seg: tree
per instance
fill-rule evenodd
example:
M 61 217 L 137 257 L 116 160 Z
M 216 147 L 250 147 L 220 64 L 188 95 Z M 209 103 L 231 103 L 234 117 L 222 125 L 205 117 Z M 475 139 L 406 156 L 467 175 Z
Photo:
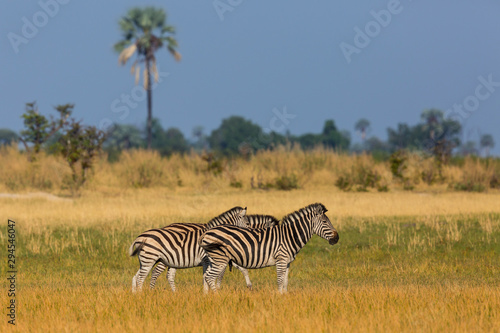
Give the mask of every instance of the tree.
M 322 139 L 321 135 L 313 134 L 311 133 L 307 133 L 300 136 L 296 139 L 299 143 L 301 148 L 305 150 L 312 149 L 321 144 L 322 143 Z
M 264 134 L 261 127 L 239 116 L 232 116 L 223 120 L 219 128 L 215 129 L 208 138 L 208 141 L 212 149 L 220 152 L 225 155 L 232 155 L 240 153 L 247 154 L 255 150 L 267 147 L 268 143 L 267 138 Z
M 392 151 L 395 151 L 403 149 L 408 148 L 412 145 L 412 130 L 408 124 L 404 123 L 398 123 L 397 129 L 387 128 L 388 136 L 388 143 Z
M 195 126 L 192 131 L 192 135 L 195 139 L 194 143 L 193 141 L 193 146 L 195 150 L 200 151 L 204 151 L 208 149 L 207 137 L 204 132 L 204 130 L 202 126 Z
M 168 156 L 175 152 L 182 153 L 186 153 L 189 149 L 189 145 L 183 134 L 179 129 L 175 128 L 170 128 L 165 131 L 161 125 L 158 119 L 153 119 L 152 138 L 153 136 L 152 148 L 156 150 L 163 156 Z
M 178 44 L 176 40 L 172 35 L 175 34 L 175 27 L 166 24 L 166 14 L 164 10 L 153 7 L 137 8 L 138 7 L 128 10 L 128 14 L 119 21 L 120 28 L 123 34 L 123 39 L 114 45 L 115 50 L 120 53 L 118 60 L 120 65 L 124 65 L 136 53 L 137 58 L 132 65 L 131 72 L 135 74 L 136 84 L 138 83 L 140 75 L 140 65 L 144 64 L 143 78 L 144 88 L 147 92 L 147 107 L 148 111 L 147 124 L 147 148 L 151 150 L 152 144 L 152 89 L 151 76 L 153 75 L 156 83 L 158 80 L 158 73 L 155 54 L 165 44 L 168 51 L 174 56 L 175 60 L 180 61 L 181 55 L 177 51 Z
M 489 134 L 485 134 L 481 136 L 480 141 L 480 146 L 483 151 L 484 151 L 484 154 L 487 158 L 489 155 L 489 150 L 494 147 L 495 143 L 494 142 L 493 136 Z
M 343 150 L 348 150 L 350 143 L 350 138 L 348 134 L 344 132 L 344 133 L 339 131 L 336 126 L 334 120 L 326 120 L 324 126 L 322 134 L 321 143 L 326 147 L 335 148 Z
M 0 146 L 4 145 L 8 145 L 12 143 L 17 141 L 19 137 L 18 137 L 17 133 L 9 129 L 0 129 Z
M 421 115 L 421 119 L 424 123 L 424 128 L 429 132 L 429 136 L 431 140 L 435 140 L 435 136 L 436 132 L 442 131 L 442 124 L 444 120 L 444 116 L 442 111 L 435 109 L 428 110 L 424 110 Z
M 355 130 L 360 132 L 361 133 L 361 137 L 363 142 L 365 141 L 366 135 L 367 132 L 370 127 L 370 121 L 364 118 L 362 118 L 358 120 L 355 125 Z
M 118 150 L 123 150 L 143 147 L 143 138 L 141 132 L 137 127 L 132 125 L 118 124 L 114 124 L 108 132 L 106 136 L 105 147 Z
M 478 153 L 478 151 L 476 147 L 476 142 L 472 141 L 467 141 L 460 147 L 461 153 L 461 154 L 465 156 L 470 155 L 477 155 Z
M 181 153 L 181 154 L 185 153 L 189 151 L 189 145 L 182 132 L 177 128 L 170 128 L 166 130 L 164 135 L 165 139 L 165 144 L 160 152 L 163 155 L 170 155 L 175 152 Z
M 72 171 L 71 182 L 70 184 L 73 191 L 77 191 L 86 181 L 88 177 L 88 171 L 91 170 L 96 156 L 100 151 L 105 140 L 105 133 L 92 126 L 83 126 L 78 122 L 72 120 L 68 125 L 60 139 L 61 151 Z
M 22 116 L 26 130 L 21 131 L 21 135 L 19 138 L 25 147 L 29 160 L 33 161 L 44 143 L 48 141 L 51 137 L 61 129 L 68 124 L 68 118 L 72 113 L 74 106 L 73 104 L 60 105 L 55 108 L 59 115 L 59 119 L 55 120 L 51 115 L 50 121 L 43 115 L 38 112 L 38 108 L 35 102 L 31 103 L 26 103 L 26 111 Z

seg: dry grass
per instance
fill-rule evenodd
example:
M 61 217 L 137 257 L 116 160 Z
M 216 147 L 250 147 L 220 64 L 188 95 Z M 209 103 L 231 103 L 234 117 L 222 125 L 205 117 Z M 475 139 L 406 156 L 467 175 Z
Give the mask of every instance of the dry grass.
M 419 331 L 457 332 L 500 331 L 500 288 L 467 287 L 461 284 L 454 284 L 432 287 L 413 285 L 397 288 L 381 286 L 338 287 L 332 284 L 321 287 L 308 287 L 281 297 L 270 287 L 251 293 L 244 290 L 226 290 L 215 296 L 202 296 L 200 288 L 188 287 L 174 295 L 166 291 L 149 292 L 139 295 L 132 295 L 128 289 L 106 286 L 84 287 L 77 286 L 63 289 L 31 288 L 22 292 L 26 300 L 18 310 L 24 315 L 20 320 L 19 331 L 50 331 L 65 332 L 86 331 L 107 332 L 111 331 L 220 332 L 284 332 L 289 331 L 312 332 L 353 331 L 357 332 L 376 331 L 392 331 L 396 332 Z
M 97 161 L 92 175 L 83 190 L 108 194 L 119 194 L 124 191 L 139 188 L 165 188 L 170 190 L 207 191 L 223 191 L 231 189 L 231 184 L 237 184 L 244 190 L 276 184 L 276 180 L 282 177 L 291 177 L 297 180 L 297 185 L 301 188 L 313 188 L 325 186 L 334 187 L 339 177 L 349 177 L 352 182 L 367 176 L 377 178 L 377 184 L 371 191 L 379 189 L 397 190 L 403 188 L 399 179 L 394 179 L 390 170 L 389 162 L 375 162 L 371 156 L 365 155 L 356 156 L 341 154 L 325 149 L 320 148 L 310 151 L 303 151 L 295 147 L 281 147 L 273 151 L 260 151 L 248 160 L 242 158 L 215 160 L 208 162 L 203 156 L 193 153 L 182 156 L 175 154 L 167 158 L 160 157 L 157 153 L 140 150 L 127 151 L 123 153 L 118 163 L 109 163 L 104 156 Z M 442 172 L 444 180 L 438 180 L 436 166 L 432 158 L 410 153 L 404 164 L 401 176 L 417 191 L 434 192 L 457 188 L 461 189 L 486 191 L 492 186 L 500 187 L 500 163 L 494 160 L 480 161 L 467 158 L 462 166 L 445 166 Z M 60 195 L 70 195 L 70 170 L 62 157 L 40 154 L 36 163 L 28 163 L 26 156 L 13 147 L 0 147 L 0 192 L 14 193 L 40 190 Z
M 174 156 L 167 160 L 142 152 L 132 152 L 117 165 L 100 161 L 92 180 L 77 198 L 55 199 L 51 196 L 21 194 L 36 187 L 28 184 L 16 197 L 0 196 L 0 207 L 4 218 L 15 219 L 18 239 L 18 325 L 13 331 L 101 332 L 158 330 L 178 332 L 323 331 L 500 331 L 500 192 L 474 193 L 448 191 L 442 187 L 430 187 L 421 192 L 402 191 L 396 186 L 388 193 L 341 192 L 333 185 L 338 174 L 360 161 L 320 150 L 308 153 L 291 149 L 275 153 L 263 152 L 247 163 L 226 163 L 220 176 L 206 171 L 206 162 L 197 156 Z M 157 282 L 158 290 L 137 295 L 130 293 L 131 278 L 138 269 L 137 259 L 128 257 L 126 251 L 134 237 L 147 228 L 163 226 L 173 222 L 203 222 L 233 206 L 248 206 L 249 213 L 267 213 L 278 217 L 314 202 L 323 202 L 329 210 L 328 215 L 340 233 L 340 243 L 332 247 L 315 236 L 291 265 L 289 294 L 283 296 L 276 293 L 275 272 L 273 268 L 250 271 L 255 291 L 246 291 L 240 272 L 227 273 L 221 294 L 204 296 L 202 292 L 200 268 L 179 271 L 176 277 L 179 293 L 171 294 L 164 276 Z M 260 176 L 263 181 L 272 180 L 276 175 L 294 173 L 300 178 L 301 189 L 292 191 L 252 190 L 249 178 Z M 5 173 L 23 178 L 26 172 L 18 152 L 4 150 L 1 154 L 11 154 L 13 170 L 3 165 L 0 175 L 1 191 L 14 191 L 5 186 Z M 134 175 L 126 172 L 150 166 L 161 172 L 148 189 L 135 185 Z M 39 177 L 53 180 L 56 172 L 64 175 L 63 163 L 52 157 L 43 157 L 61 167 L 60 173 L 47 168 Z M 7 232 L 4 224 L 0 229 L 0 258 L 6 259 Z M 243 181 L 243 189 L 228 186 L 231 179 Z M 357 157 L 367 166 L 374 162 L 368 157 Z M 0 296 L 1 304 L 6 304 L 7 296 L 4 291 Z M 0 267 L 1 275 L 6 277 L 6 266 Z M 2 331 L 7 330 L 5 319 L 0 325 Z M 454 173 L 464 172 L 459 167 Z

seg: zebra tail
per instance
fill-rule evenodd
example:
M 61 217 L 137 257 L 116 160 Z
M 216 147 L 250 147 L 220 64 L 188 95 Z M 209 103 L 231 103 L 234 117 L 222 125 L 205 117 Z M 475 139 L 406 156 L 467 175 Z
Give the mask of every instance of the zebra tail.
M 146 239 L 144 239 L 136 248 L 135 246 L 137 243 L 135 240 L 130 247 L 128 252 L 130 256 L 134 256 L 138 254 L 139 252 L 143 247 L 146 241 Z

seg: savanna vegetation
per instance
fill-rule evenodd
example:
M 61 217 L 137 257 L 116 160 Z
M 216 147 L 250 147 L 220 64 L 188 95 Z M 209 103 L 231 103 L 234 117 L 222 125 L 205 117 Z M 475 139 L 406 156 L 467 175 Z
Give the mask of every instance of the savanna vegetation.
M 294 191 L 258 190 L 224 187 L 214 191 L 202 188 L 171 190 L 167 188 L 125 189 L 112 193 L 103 191 L 85 192 L 78 198 L 62 198 L 48 195 L 28 197 L 0 197 L 3 215 L 16 221 L 18 274 L 17 285 L 18 316 L 16 330 L 23 331 L 121 331 L 141 330 L 180 331 L 430 331 L 496 331 L 500 329 L 500 210 L 498 193 L 448 192 L 444 193 L 397 191 L 379 193 L 343 192 L 333 186 L 318 184 Z M 239 271 L 227 272 L 220 294 L 203 296 L 201 267 L 177 272 L 178 293 L 172 293 L 164 276 L 158 281 L 156 290 L 133 295 L 131 291 L 131 280 L 138 268 L 137 258 L 128 257 L 127 248 L 140 231 L 174 222 L 202 222 L 235 205 L 247 205 L 250 213 L 267 213 L 280 217 L 292 210 L 320 200 L 329 208 L 328 215 L 339 232 L 341 241 L 334 246 L 315 236 L 291 265 L 289 292 L 286 296 L 277 294 L 274 268 L 250 271 L 255 291 L 248 291 Z M 0 241 L 6 245 L 7 230 L 4 224 L 0 229 Z M 6 265 L 1 265 L 2 276 L 6 276 Z M 4 292 L 1 296 L 5 305 L 6 297 Z M 2 258 L 7 251 L 2 247 Z

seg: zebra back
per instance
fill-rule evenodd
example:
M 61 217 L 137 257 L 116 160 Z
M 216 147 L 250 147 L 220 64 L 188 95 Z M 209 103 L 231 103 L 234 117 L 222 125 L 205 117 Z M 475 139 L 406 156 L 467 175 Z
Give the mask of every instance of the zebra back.
M 274 226 L 279 225 L 279 221 L 273 216 L 269 215 L 247 215 L 246 218 L 246 226 L 247 228 L 258 229 L 268 228 Z

